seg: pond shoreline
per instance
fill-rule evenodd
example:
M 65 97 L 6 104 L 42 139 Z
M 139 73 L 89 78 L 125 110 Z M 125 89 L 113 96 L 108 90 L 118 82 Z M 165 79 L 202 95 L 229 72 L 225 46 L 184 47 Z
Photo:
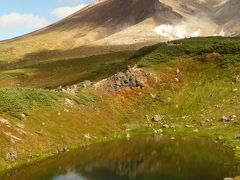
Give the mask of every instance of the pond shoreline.
M 163 134 L 159 133 L 157 134 L 148 129 L 134 129 L 136 130 L 132 130 L 129 134 L 130 134 L 129 138 L 126 133 L 119 133 L 117 138 L 106 137 L 102 138 L 95 139 L 94 142 L 88 142 L 85 144 L 78 144 L 73 146 L 68 147 L 70 152 L 83 149 L 85 147 L 103 143 L 108 143 L 112 141 L 123 140 L 123 139 L 132 138 L 140 136 L 145 136 L 143 137 L 152 136 L 158 136 L 171 137 L 174 139 L 178 137 L 201 138 L 211 139 L 211 140 L 217 142 L 215 143 L 220 143 L 224 146 L 229 148 L 229 150 L 231 150 L 234 155 L 235 159 L 236 160 L 240 162 L 240 158 L 233 149 L 234 145 L 230 143 L 232 142 L 227 140 L 221 141 L 222 140 L 216 141 L 215 135 L 213 136 L 209 134 L 205 133 L 198 133 L 198 134 L 188 131 L 180 131 L 174 132 L 166 130 L 165 130 Z M 0 177 L 6 177 L 14 173 L 23 168 L 38 164 L 39 163 L 52 159 L 56 158 L 57 156 L 61 156 L 66 154 L 69 152 L 65 151 L 67 152 L 61 152 L 53 154 L 54 153 L 46 153 L 34 159 L 30 160 L 26 160 L 19 163 L 14 164 L 14 166 L 6 168 L 6 169 L 1 172 L 0 173 Z

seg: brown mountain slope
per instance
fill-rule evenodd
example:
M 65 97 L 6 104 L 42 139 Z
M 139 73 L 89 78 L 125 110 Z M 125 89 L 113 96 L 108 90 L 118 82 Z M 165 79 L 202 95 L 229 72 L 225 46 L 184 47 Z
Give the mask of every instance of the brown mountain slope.
M 240 1 L 238 0 L 159 0 L 99 0 L 95 3 L 90 5 L 70 16 L 46 28 L 18 38 L 6 41 L 0 42 L 0 61 L 12 61 L 20 59 L 47 59 L 50 53 L 52 58 L 56 59 L 63 58 L 67 58 L 106 53 L 114 51 L 133 50 L 146 45 L 153 44 L 160 41 L 166 41 L 171 38 L 160 35 L 154 29 L 158 26 L 172 24 L 171 34 L 184 34 L 184 31 L 193 31 L 190 33 L 198 34 L 198 31 L 201 30 L 200 36 L 216 35 L 223 30 L 226 35 L 236 35 L 240 34 Z
M 171 8 L 162 3 L 157 0 L 106 0 L 92 5 L 91 5 L 68 17 L 59 22 L 52 25 L 46 28 L 23 37 L 1 43 L 0 53 L 2 56 L 0 60 L 4 60 L 4 58 L 10 57 L 19 58 L 23 57 L 27 53 L 31 53 L 43 50 L 53 50 L 58 49 L 63 50 L 72 49 L 78 47 L 89 45 L 94 46 L 93 42 L 102 39 L 136 25 L 150 18 L 152 23 L 152 24 L 167 23 L 172 23 L 177 21 L 182 18 L 178 13 L 174 12 Z M 81 49 L 83 56 L 85 50 Z M 86 50 L 87 54 L 91 53 L 87 50 Z M 98 53 L 95 50 L 94 53 Z

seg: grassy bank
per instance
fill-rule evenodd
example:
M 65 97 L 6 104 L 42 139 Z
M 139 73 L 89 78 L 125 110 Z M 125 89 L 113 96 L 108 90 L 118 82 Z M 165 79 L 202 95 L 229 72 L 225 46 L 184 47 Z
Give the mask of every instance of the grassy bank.
M 93 80 L 97 80 L 107 76 L 106 71 L 113 73 L 120 68 L 137 60 L 139 65 L 146 71 L 152 73 L 159 81 L 147 81 L 144 89 L 134 89 L 126 88 L 119 92 L 113 93 L 103 90 L 83 89 L 79 86 L 75 94 L 69 94 L 61 92 L 37 89 L 13 88 L 0 90 L 0 145 L 0 172 L 24 163 L 32 162 L 56 154 L 65 147 L 72 149 L 98 142 L 110 140 L 126 136 L 126 129 L 130 129 L 130 134 L 135 135 L 141 133 L 152 134 L 162 128 L 163 133 L 172 136 L 200 136 L 209 137 L 232 148 L 237 158 L 240 158 L 240 143 L 239 139 L 240 115 L 239 107 L 240 89 L 239 38 L 227 38 L 212 37 L 208 38 L 197 38 L 175 41 L 141 49 L 134 55 L 132 60 L 128 58 L 123 65 L 112 68 L 103 68 L 89 76 Z M 18 156 L 14 162 L 6 158 L 7 153 L 16 151 Z M 155 115 L 159 115 L 164 118 L 159 122 L 152 122 L 151 118 Z

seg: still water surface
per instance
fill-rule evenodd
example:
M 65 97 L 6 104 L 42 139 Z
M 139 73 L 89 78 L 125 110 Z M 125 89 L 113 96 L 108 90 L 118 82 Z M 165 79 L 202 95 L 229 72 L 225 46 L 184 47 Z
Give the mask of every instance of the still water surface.
M 222 180 L 226 177 L 234 177 L 240 174 L 240 166 L 234 159 L 233 152 L 220 144 L 204 138 L 177 138 L 173 140 L 168 137 L 136 137 L 129 140 L 119 140 L 112 142 L 94 145 L 90 146 L 86 148 L 61 155 L 28 167 L 23 168 L 1 179 L 19 180 L 23 179 L 36 180 L 123 180 L 127 179 L 146 180 L 214 180 Z

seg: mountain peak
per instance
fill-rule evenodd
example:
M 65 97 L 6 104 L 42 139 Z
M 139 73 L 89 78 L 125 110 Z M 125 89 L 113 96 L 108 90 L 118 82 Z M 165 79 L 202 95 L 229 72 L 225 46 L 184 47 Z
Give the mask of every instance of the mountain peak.
M 142 46 L 153 44 L 160 41 L 166 41 L 171 38 L 162 36 L 154 31 L 156 27 L 163 25 L 177 31 L 170 34 L 180 34 L 182 38 L 187 34 L 192 34 L 206 36 L 215 35 L 223 31 L 227 35 L 235 35 L 240 34 L 240 26 L 239 22 L 240 17 L 239 12 L 240 1 L 236 0 L 199 0 L 195 1 L 189 0 L 124 0 L 96 0 L 93 4 L 86 7 L 64 19 L 43 29 L 19 38 L 8 41 L 2 42 L 0 52 L 4 52 L 4 56 L 13 55 L 17 58 L 25 58 L 27 54 L 30 54 L 45 50 L 59 50 L 64 51 L 79 48 L 77 56 L 82 56 L 113 51 L 136 49 Z M 187 33 L 184 32 L 186 28 L 195 32 Z M 203 30 L 205 33 L 198 33 Z

